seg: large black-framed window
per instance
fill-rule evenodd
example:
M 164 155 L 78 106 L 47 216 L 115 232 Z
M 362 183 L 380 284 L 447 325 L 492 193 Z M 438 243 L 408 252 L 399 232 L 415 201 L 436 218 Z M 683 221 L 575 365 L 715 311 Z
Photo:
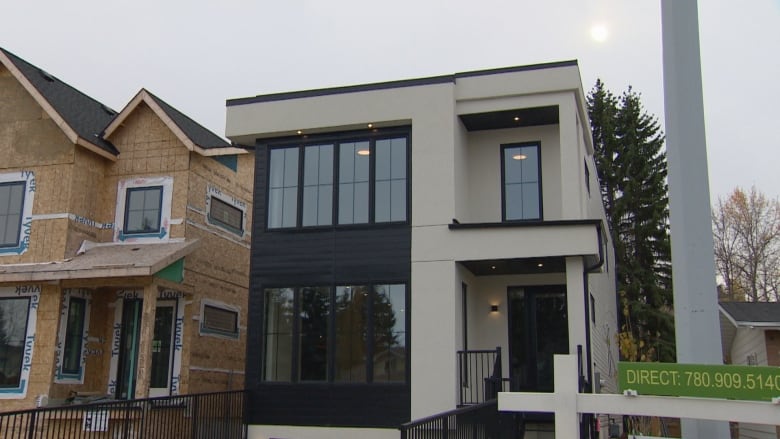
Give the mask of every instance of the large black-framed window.
M 19 245 L 20 233 L 22 222 L 26 183 L 25 181 L 0 183 L 0 248 L 5 247 L 16 247 Z
M 160 232 L 161 222 L 163 190 L 163 186 L 153 186 L 149 187 L 135 187 L 127 189 L 126 198 L 124 228 L 124 234 L 137 234 L 156 233 Z
M 318 136 L 304 136 L 293 139 L 284 139 L 269 143 L 266 229 L 276 229 L 306 227 L 341 226 L 388 223 L 407 223 L 409 215 L 409 163 L 410 133 L 408 128 L 394 128 L 369 132 L 352 132 Z
M 339 285 L 264 289 L 264 318 L 262 380 L 266 382 L 322 382 L 345 383 L 404 383 L 408 381 L 408 299 L 406 283 L 344 284 Z
M 25 338 L 27 334 L 27 328 L 29 316 L 30 297 L 0 297 L 0 319 L 3 323 L 0 327 L 0 389 L 7 388 L 18 388 L 21 382 L 22 368 L 24 358 Z
M 542 200 L 541 157 L 539 142 L 501 145 L 502 189 L 502 221 L 528 220 L 539 220 L 543 219 Z

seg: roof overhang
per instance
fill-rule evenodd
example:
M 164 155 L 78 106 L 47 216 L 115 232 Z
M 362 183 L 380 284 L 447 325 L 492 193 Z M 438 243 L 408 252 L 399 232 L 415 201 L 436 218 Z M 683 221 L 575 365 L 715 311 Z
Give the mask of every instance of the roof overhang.
M 92 243 L 86 240 L 78 255 L 66 260 L 41 263 L 0 265 L 0 282 L 27 282 L 56 281 L 72 279 L 119 278 L 138 277 L 149 277 L 189 254 L 199 246 L 199 240 L 182 241 L 149 244 L 127 243 Z

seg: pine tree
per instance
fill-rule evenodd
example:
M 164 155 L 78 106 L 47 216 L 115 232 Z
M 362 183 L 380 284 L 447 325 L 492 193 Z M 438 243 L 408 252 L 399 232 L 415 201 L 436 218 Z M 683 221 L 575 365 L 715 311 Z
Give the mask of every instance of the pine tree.
M 621 345 L 635 343 L 634 349 L 624 349 L 623 354 L 632 350 L 631 359 L 647 361 L 675 361 L 671 276 L 671 255 L 668 228 L 668 204 L 666 155 L 663 150 L 664 138 L 656 118 L 647 114 L 643 108 L 639 94 L 630 87 L 618 98 L 598 80 L 588 96 L 588 106 L 594 143 L 595 157 L 604 202 L 616 255 L 616 277 L 623 307 L 621 322 Z

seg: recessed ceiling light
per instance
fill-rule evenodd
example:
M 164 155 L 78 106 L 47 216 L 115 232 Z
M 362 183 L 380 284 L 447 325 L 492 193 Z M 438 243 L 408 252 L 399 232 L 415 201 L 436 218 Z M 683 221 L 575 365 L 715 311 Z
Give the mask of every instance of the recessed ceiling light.
M 528 157 L 525 154 L 519 153 L 512 156 L 513 161 L 514 160 L 524 160 Z
M 368 123 L 367 126 L 369 128 L 373 128 L 373 124 L 372 123 Z
M 494 266 L 493 264 L 491 267 L 492 270 L 495 270 L 496 268 L 495 264 Z
M 543 263 L 539 263 L 538 262 L 537 267 L 541 268 L 543 267 Z
M 514 119 L 515 122 L 520 121 L 520 117 L 519 116 L 515 116 Z
M 299 129 L 297 132 L 298 135 L 301 135 L 302 133 L 301 129 L 300 131 Z
M 366 148 L 362 149 L 359 149 L 355 152 L 359 155 L 362 156 L 366 156 L 370 155 L 370 150 Z

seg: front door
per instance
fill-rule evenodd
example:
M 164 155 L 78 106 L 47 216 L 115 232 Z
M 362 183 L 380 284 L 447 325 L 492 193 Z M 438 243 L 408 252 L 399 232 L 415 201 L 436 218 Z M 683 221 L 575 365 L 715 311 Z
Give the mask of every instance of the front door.
M 566 289 L 564 285 L 552 285 L 550 286 L 512 287 L 508 288 L 510 382 L 512 391 L 525 391 L 550 392 L 554 391 L 553 355 L 568 353 L 568 329 Z
M 151 377 L 149 393 L 149 397 L 170 396 L 173 359 L 173 342 L 174 332 L 173 327 L 176 314 L 176 301 L 158 301 L 155 314 L 154 334 L 152 342 Z

